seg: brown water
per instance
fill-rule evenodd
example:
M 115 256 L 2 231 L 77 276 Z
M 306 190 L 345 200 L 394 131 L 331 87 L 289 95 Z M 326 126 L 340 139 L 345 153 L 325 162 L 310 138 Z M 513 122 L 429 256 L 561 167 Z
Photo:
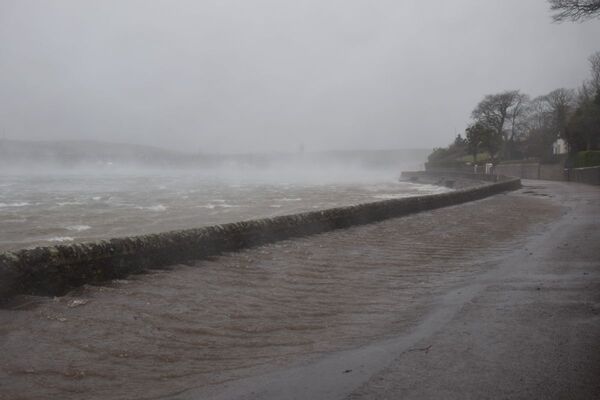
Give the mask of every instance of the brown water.
M 19 297 L 11 306 L 0 311 L 0 399 L 153 399 L 184 392 L 194 387 L 208 397 L 228 381 L 309 361 L 325 353 L 357 346 L 403 332 L 423 315 L 439 293 L 487 267 L 481 260 L 509 251 L 529 233 L 532 225 L 552 218 L 561 210 L 544 199 L 514 195 L 501 195 L 472 203 L 269 245 L 198 262 L 189 266 L 174 266 L 174 270 L 136 276 L 102 286 L 87 286 L 61 298 Z
M 18 175 L 0 175 L 0 251 L 40 245 L 47 245 L 189 228 L 262 217 L 266 217 L 407 196 L 443 192 L 445 188 L 401 182 L 391 173 L 373 173 L 350 179 L 342 179 L 335 183 L 337 176 L 292 177 L 285 181 L 278 175 L 238 176 L 182 173 L 74 174 L 56 174 Z

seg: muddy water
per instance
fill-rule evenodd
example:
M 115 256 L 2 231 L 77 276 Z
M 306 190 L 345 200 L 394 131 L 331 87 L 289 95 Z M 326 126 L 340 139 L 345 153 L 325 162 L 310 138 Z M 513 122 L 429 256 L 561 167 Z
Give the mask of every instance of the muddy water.
M 501 255 L 522 241 L 534 227 L 558 214 L 561 209 L 545 199 L 512 194 L 363 226 L 269 245 L 219 257 L 187 266 L 174 266 L 172 270 L 143 275 L 97 287 L 89 286 L 57 299 L 23 297 L 16 299 L 8 309 L 0 310 L 0 399 L 150 399 L 173 395 L 195 388 L 207 398 L 229 381 L 305 362 L 326 353 L 356 346 L 401 333 L 418 320 L 434 300 L 436 294 L 486 268 L 485 257 Z
M 294 179 L 287 181 L 274 177 L 257 176 L 253 179 L 238 179 L 234 176 L 218 177 L 195 174 L 138 174 L 93 175 L 71 174 L 23 175 L 0 175 L 0 250 L 10 250 L 41 245 L 48 245 L 196 227 L 255 218 L 265 217 L 386 199 L 441 192 L 448 190 L 434 186 L 398 182 L 393 174 L 375 174 L 337 184 L 325 179 Z

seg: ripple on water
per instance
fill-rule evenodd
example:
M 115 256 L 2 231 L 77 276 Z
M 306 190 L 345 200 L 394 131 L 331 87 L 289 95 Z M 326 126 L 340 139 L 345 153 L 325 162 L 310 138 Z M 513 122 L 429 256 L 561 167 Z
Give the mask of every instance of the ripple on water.
M 11 203 L 0 203 L 0 208 L 9 207 L 24 207 L 30 205 L 30 203 L 28 202 L 15 202 Z

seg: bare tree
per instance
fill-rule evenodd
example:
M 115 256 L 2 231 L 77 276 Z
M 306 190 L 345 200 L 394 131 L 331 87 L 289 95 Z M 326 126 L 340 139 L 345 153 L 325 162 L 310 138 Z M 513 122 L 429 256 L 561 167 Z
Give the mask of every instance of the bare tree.
M 467 145 L 467 149 L 469 153 L 473 158 L 473 164 L 477 163 L 477 155 L 483 140 L 482 141 L 483 134 L 482 132 L 484 128 L 476 123 L 466 128 L 465 133 L 466 141 Z
M 556 12 L 553 16 L 554 21 L 561 22 L 566 20 L 579 21 L 600 16 L 600 0 L 548 0 L 551 10 Z
M 553 91 L 543 97 L 544 100 L 548 105 L 550 116 L 550 125 L 554 132 L 555 138 L 556 139 L 560 137 L 565 138 L 567 126 L 573 107 L 574 101 L 574 91 L 570 89 L 561 88 Z
M 572 152 L 587 150 L 596 150 L 600 148 L 600 51 L 590 56 L 591 70 L 591 80 L 584 82 L 578 91 L 576 101 L 577 105 L 567 127 L 566 136 L 570 148 Z
M 502 135 L 504 130 L 505 124 L 508 117 L 509 109 L 513 105 L 514 95 L 518 91 L 507 91 L 499 94 L 486 95 L 482 101 L 475 108 L 472 113 L 472 118 L 478 122 L 495 131 L 498 135 Z
M 600 50 L 590 56 L 589 59 L 591 66 L 591 73 L 592 77 L 591 80 L 591 84 L 595 91 L 597 96 L 600 95 Z
M 525 115 L 527 112 L 527 105 L 530 100 L 528 95 L 521 93 L 517 92 L 514 93 L 513 101 L 513 105 L 509 111 L 510 123 L 510 133 L 506 137 L 507 142 L 514 143 L 519 136 L 523 134 L 524 120 Z
M 521 124 L 521 120 L 526 109 L 524 105 L 528 102 L 528 97 L 517 90 L 514 90 L 486 96 L 483 99 L 472 112 L 472 118 L 477 122 L 490 129 L 494 132 L 494 136 L 500 140 L 504 145 L 503 149 L 505 157 L 509 158 L 513 155 L 514 143 L 518 135 Z
M 523 148 L 528 157 L 538 157 L 544 160 L 551 160 L 552 156 L 553 143 L 560 137 L 568 141 L 569 137 L 568 132 L 568 125 L 575 106 L 575 95 L 573 90 L 561 88 L 553 91 L 545 95 L 535 98 L 527 105 L 526 126 L 527 137 Z
M 535 131 L 545 130 L 548 128 L 551 117 L 550 118 L 551 113 L 549 109 L 548 104 L 546 100 L 546 96 L 538 96 L 529 102 L 528 106 L 527 115 L 527 131 L 537 130 Z

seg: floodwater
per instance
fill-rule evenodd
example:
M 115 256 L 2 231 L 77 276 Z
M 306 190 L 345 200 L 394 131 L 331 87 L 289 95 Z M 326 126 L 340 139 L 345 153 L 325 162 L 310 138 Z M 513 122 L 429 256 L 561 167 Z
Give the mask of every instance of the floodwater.
M 198 227 L 229 222 L 294 213 L 394 198 L 443 192 L 446 188 L 398 181 L 397 174 L 386 172 L 357 175 L 354 179 L 342 179 L 338 176 L 295 176 L 291 174 L 255 174 L 251 176 L 239 174 L 163 173 L 64 173 L 13 175 L 0 175 L 0 251 L 58 244 Z
M 94 399 L 214 399 L 232 382 L 311 362 L 326 355 L 407 333 L 436 304 L 436 297 L 490 267 L 486 260 L 495 259 L 526 243 L 534 225 L 551 220 L 562 212 L 561 207 L 541 197 L 510 194 L 461 205 L 275 243 L 192 263 L 93 286 L 87 285 L 59 298 L 21 296 L 10 307 L 0 308 L 0 399 L 21 400 L 64 399 L 71 400 Z M 260 398 L 260 394 L 247 392 L 247 398 Z M 342 369 L 331 374 L 345 374 Z

